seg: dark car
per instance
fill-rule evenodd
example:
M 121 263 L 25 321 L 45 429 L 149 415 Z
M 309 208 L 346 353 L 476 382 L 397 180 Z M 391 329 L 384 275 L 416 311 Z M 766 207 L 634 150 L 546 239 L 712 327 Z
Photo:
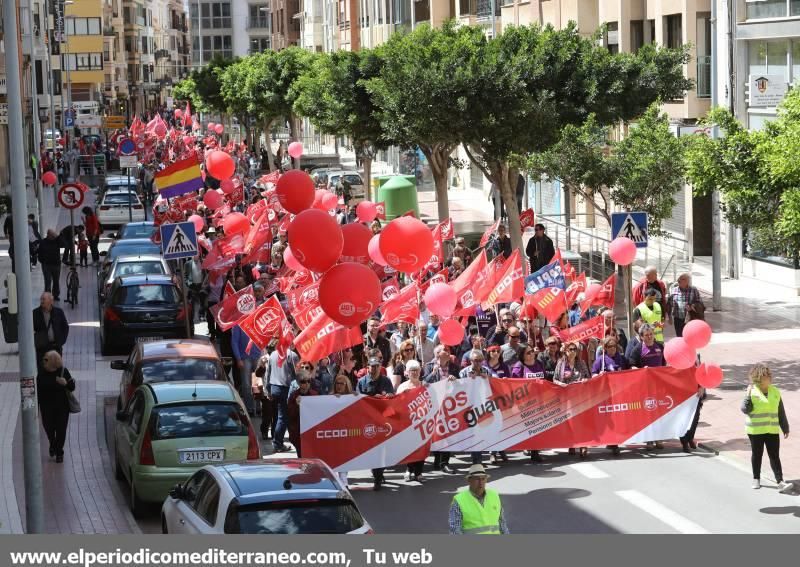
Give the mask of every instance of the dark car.
M 113 242 L 105 254 L 101 253 L 103 257 L 102 263 L 98 271 L 98 281 L 103 281 L 107 278 L 109 269 L 115 260 L 122 256 L 134 256 L 161 255 L 161 246 L 148 238 L 130 238 L 132 239 L 118 240 Z
M 123 225 L 114 237 L 117 240 L 142 239 L 150 239 L 155 233 L 158 228 L 155 225 L 153 221 L 138 221 L 136 222 L 130 222 Z
M 173 338 L 187 338 L 186 320 L 191 314 L 191 308 L 185 310 L 180 290 L 169 275 L 136 275 L 119 277 L 115 280 L 109 293 L 101 308 L 101 351 L 103 355 L 110 354 L 114 349 L 123 348 L 130 350 L 135 343 Z

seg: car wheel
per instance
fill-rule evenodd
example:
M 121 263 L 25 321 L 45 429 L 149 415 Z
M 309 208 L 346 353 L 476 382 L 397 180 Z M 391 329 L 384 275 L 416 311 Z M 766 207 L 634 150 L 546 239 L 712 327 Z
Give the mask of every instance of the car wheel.
M 141 517 L 143 515 L 145 507 L 145 503 L 139 498 L 136 492 L 135 485 L 132 474 L 131 472 L 130 493 L 130 509 L 134 517 L 137 518 Z
M 113 354 L 111 346 L 106 338 L 106 333 L 102 333 L 100 338 L 101 340 L 101 356 L 107 356 Z
M 161 526 L 162 534 L 169 534 L 168 530 L 165 516 L 162 514 L 161 522 Z

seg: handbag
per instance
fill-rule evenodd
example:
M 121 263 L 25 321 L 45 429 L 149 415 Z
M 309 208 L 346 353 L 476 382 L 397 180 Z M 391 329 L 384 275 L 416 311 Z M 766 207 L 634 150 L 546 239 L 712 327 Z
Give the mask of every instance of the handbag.
M 42 351 L 47 349 L 51 344 L 48 331 L 50 327 L 52 327 L 53 322 L 53 318 L 52 313 L 50 319 L 44 330 L 37 331 L 34 335 L 34 339 L 35 347 L 36 351 Z
M 81 406 L 79 401 L 77 397 L 73 391 L 67 390 L 67 397 L 69 409 L 69 413 L 73 414 L 81 412 Z M 61 371 L 58 377 L 63 377 L 63 365 Z

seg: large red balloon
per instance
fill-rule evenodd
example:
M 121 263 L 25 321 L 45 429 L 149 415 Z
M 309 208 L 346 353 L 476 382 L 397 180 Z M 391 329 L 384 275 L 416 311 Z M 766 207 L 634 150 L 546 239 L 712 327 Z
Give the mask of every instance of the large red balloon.
M 289 225 L 288 230 L 288 240 L 295 258 L 307 269 L 313 272 L 322 273 L 331 268 L 338 260 L 342 252 L 344 241 L 342 231 L 337 222 L 328 213 L 315 209 L 308 209 L 299 213 Z
M 190 221 L 194 224 L 196 233 L 201 233 L 205 226 L 205 220 L 200 216 L 196 214 L 192 214 L 188 219 Z
M 42 176 L 42 182 L 46 185 L 53 185 L 57 182 L 57 178 L 56 174 L 52 171 L 46 171 Z
M 333 267 L 325 273 L 320 281 L 319 290 L 319 299 L 322 309 L 330 318 L 346 327 L 352 327 L 359 324 L 369 318 L 375 311 L 381 302 L 382 294 L 380 281 L 374 271 L 362 264 L 347 262 Z
M 707 322 L 698 319 L 688 322 L 685 326 L 682 334 L 683 338 L 690 347 L 697 349 L 703 348 L 709 344 L 712 334 L 712 330 L 710 326 Z
M 449 285 L 445 283 L 433 283 L 426 291 L 424 295 L 424 302 L 429 311 L 434 314 L 444 318 L 449 317 L 455 309 L 457 302 L 457 295 L 454 289 Z
M 236 186 L 235 185 L 233 179 L 226 179 L 220 182 L 220 187 L 224 194 L 228 195 L 234 192 Z
M 358 223 L 350 223 L 341 227 L 344 243 L 341 258 L 341 262 L 355 262 L 364 264 L 368 263 L 370 258 L 369 251 L 369 245 L 373 235 L 369 228 L 362 224 Z
M 362 201 L 356 205 L 356 214 L 360 222 L 368 223 L 373 221 L 377 215 L 377 205 L 370 201 Z
M 290 246 L 287 246 L 283 253 L 284 262 L 290 269 L 296 272 L 305 272 L 307 271 L 298 261 L 293 254 Z
M 438 337 L 440 342 L 448 346 L 455 346 L 461 344 L 464 338 L 464 329 L 459 322 L 453 319 L 447 319 L 440 324 L 438 331 Z
M 387 262 L 383 257 L 380 250 L 380 234 L 376 234 L 372 236 L 368 246 L 368 251 L 370 259 L 377 264 L 381 266 L 387 266 Z
M 686 369 L 694 366 L 696 359 L 696 351 L 686 343 L 685 339 L 676 337 L 668 341 L 664 346 L 664 357 L 668 365 L 678 369 Z
M 223 151 L 216 150 L 209 153 L 205 159 L 205 165 L 208 172 L 215 178 L 221 180 L 229 179 L 235 172 L 235 163 L 230 155 Z
M 403 216 L 394 219 L 382 230 L 379 242 L 381 254 L 389 266 L 406 273 L 412 273 L 420 271 L 429 261 L 433 252 L 434 243 L 432 233 L 424 223 L 416 218 Z
M 723 377 L 723 371 L 718 365 L 712 364 L 703 364 L 697 368 L 695 374 L 698 384 L 706 388 L 717 388 L 722 383 Z
M 244 214 L 236 212 L 231 212 L 226 215 L 223 221 L 223 228 L 224 232 L 227 236 L 238 234 L 244 235 L 250 230 L 250 222 Z
M 626 237 L 617 237 L 609 245 L 609 255 L 614 262 L 619 265 L 626 266 L 632 263 L 636 257 L 636 245 L 634 241 Z
M 220 135 L 224 133 L 224 125 L 222 124 L 215 124 L 214 130 L 216 133 L 216 134 Z
M 190 136 L 187 135 L 182 138 L 184 145 L 189 146 L 194 144 L 194 137 Z
M 292 213 L 298 214 L 313 205 L 315 197 L 315 192 L 313 179 L 305 172 L 300 170 L 291 170 L 280 176 L 276 186 L 276 194 L 280 203 L 283 208 Z
M 203 198 L 203 202 L 209 209 L 214 210 L 222 206 L 224 200 L 222 194 L 216 190 L 210 189 L 205 192 Z
M 324 191 L 324 194 L 322 196 L 322 204 L 325 210 L 329 211 L 337 208 L 338 204 L 338 197 L 333 193 L 329 191 Z

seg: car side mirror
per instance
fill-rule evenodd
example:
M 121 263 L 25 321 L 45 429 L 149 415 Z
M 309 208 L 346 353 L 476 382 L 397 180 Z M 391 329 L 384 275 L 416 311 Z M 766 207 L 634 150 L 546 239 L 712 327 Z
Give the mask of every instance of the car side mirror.
M 115 361 L 111 361 L 110 365 L 111 369 L 118 370 L 123 370 L 123 371 L 127 369 L 127 362 L 123 360 L 113 360 Z
M 116 412 L 116 420 L 122 422 L 127 421 L 128 417 L 128 413 L 124 410 L 120 410 Z
M 169 496 L 176 500 L 180 500 L 184 499 L 185 491 L 182 484 L 178 483 L 169 491 Z
M 113 232 L 109 234 L 109 238 L 114 239 L 116 239 L 118 236 L 118 234 Z
M 101 251 L 100 250 L 99 255 L 105 257 L 103 256 L 107 256 L 107 251 Z

